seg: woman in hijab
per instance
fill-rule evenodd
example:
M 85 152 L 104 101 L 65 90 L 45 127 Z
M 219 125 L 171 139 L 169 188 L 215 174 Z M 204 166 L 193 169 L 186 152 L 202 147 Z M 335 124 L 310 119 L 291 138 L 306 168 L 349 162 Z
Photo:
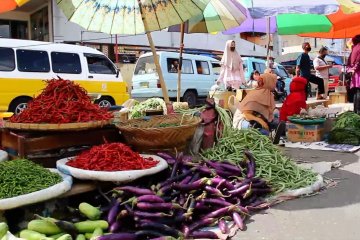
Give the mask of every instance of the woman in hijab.
M 352 73 L 350 88 L 353 89 L 354 93 L 354 112 L 360 114 L 360 35 L 358 35 L 353 38 L 352 39 L 352 51 L 349 57 L 347 67 L 348 65 L 348 71 Z
M 217 82 L 219 84 L 223 83 L 224 84 L 226 88 L 239 89 L 241 85 L 246 83 L 245 80 L 244 72 L 243 67 L 243 63 L 241 57 L 237 52 L 235 48 L 235 41 L 231 40 L 230 40 L 226 42 L 226 46 L 224 52 L 221 62 L 221 71 L 218 79 Z

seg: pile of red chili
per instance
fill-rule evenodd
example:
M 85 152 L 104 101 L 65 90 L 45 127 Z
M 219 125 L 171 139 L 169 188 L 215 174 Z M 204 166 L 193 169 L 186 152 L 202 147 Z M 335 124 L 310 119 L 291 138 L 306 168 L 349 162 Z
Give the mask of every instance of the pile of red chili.
M 66 163 L 67 165 L 72 167 L 86 170 L 103 171 L 115 171 L 134 170 L 138 170 L 147 169 L 155 167 L 159 162 L 151 158 L 144 158 L 139 154 L 133 151 L 127 146 L 121 143 L 107 143 L 99 146 L 95 146 L 88 150 L 83 152 L 75 158 Z
M 108 112 L 107 109 L 100 108 L 97 104 L 92 103 L 90 98 L 87 94 L 87 91 L 79 85 L 72 81 L 60 79 L 54 79 L 46 81 L 46 86 L 42 93 L 31 101 L 28 105 L 26 109 L 17 115 L 13 115 L 10 119 L 11 122 L 20 123 L 51 123 L 55 124 L 68 123 L 74 123 L 96 121 L 109 120 L 113 117 L 112 113 Z

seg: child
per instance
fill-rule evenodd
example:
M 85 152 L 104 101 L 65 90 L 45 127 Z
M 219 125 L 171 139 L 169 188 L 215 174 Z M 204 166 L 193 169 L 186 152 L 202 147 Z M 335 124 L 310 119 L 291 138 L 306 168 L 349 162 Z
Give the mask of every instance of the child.
M 301 77 L 294 77 L 290 84 L 290 93 L 285 100 L 281 109 L 280 110 L 280 120 L 283 121 L 287 121 L 289 116 L 296 115 L 294 114 L 299 114 L 302 108 L 306 109 L 306 93 L 307 81 L 305 78 Z

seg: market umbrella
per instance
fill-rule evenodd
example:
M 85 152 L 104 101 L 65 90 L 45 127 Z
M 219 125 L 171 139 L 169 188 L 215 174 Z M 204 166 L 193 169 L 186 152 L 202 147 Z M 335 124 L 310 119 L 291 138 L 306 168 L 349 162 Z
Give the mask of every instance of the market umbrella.
M 30 1 L 31 0 L 0 0 L 0 13 L 1 13 L 13 10 L 18 6 L 21 6 Z
M 321 14 L 326 15 L 337 12 L 339 8 L 339 4 L 337 0 L 270 0 L 240 0 L 243 5 L 248 8 L 252 18 L 261 18 L 273 16 L 280 14 L 288 13 L 307 14 Z
M 342 11 L 338 11 L 337 13 L 326 16 L 326 18 L 328 18 L 331 23 L 331 27 L 330 31 L 326 32 L 322 32 L 308 33 L 302 34 L 299 36 L 308 37 L 323 38 L 332 39 L 336 39 L 349 38 L 353 37 L 358 34 L 360 34 L 360 13 L 346 14 Z
M 75 0 L 57 0 L 57 4 L 64 13 L 67 18 L 71 21 L 78 24 L 88 30 L 102 32 L 110 34 L 126 34 L 133 35 L 142 33 L 146 33 L 152 51 L 157 72 L 158 73 L 163 95 L 165 102 L 169 102 L 168 94 L 154 44 L 150 32 L 164 29 L 173 25 L 179 24 L 189 19 L 202 13 L 210 0 L 93 0 L 89 1 Z
M 360 12 L 360 1 L 358 0 L 337 0 L 341 5 L 341 7 L 342 11 L 346 14 L 350 14 L 358 12 Z
M 238 1 L 232 0 L 211 0 L 205 9 L 203 13 L 190 19 L 184 23 L 178 25 L 170 26 L 168 29 L 169 32 L 180 32 L 180 42 L 179 65 L 178 71 L 177 94 L 177 101 L 180 102 L 181 88 L 181 81 L 182 59 L 183 48 L 184 38 L 184 33 L 209 33 L 221 31 L 232 28 L 241 24 L 246 18 L 246 10 Z

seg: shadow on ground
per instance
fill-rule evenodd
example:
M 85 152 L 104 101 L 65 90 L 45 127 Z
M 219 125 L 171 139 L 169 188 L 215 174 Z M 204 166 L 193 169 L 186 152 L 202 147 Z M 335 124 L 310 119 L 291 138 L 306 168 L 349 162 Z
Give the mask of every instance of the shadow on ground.
M 319 193 L 319 195 L 308 197 L 300 198 L 288 201 L 272 207 L 279 210 L 292 211 L 312 209 L 335 208 L 349 205 L 353 204 L 360 203 L 360 175 L 355 174 L 351 172 L 343 170 L 334 170 L 324 175 L 329 178 L 336 179 L 338 183 L 336 187 L 332 187 Z

